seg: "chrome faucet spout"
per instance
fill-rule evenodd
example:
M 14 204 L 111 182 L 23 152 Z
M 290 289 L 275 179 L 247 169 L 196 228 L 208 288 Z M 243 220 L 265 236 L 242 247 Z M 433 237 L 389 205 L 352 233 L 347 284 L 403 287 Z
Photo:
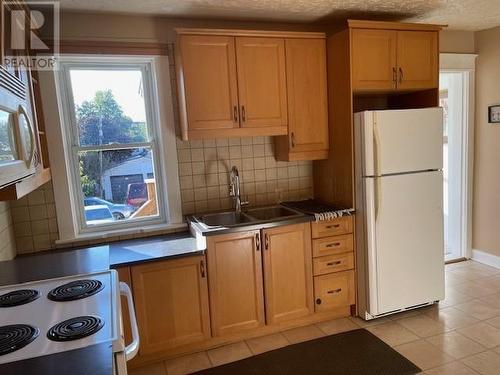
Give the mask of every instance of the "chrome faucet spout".
M 241 213 L 242 204 L 243 205 L 248 204 L 248 202 L 242 202 L 241 200 L 240 189 L 240 181 L 239 172 L 236 166 L 233 166 L 230 173 L 230 181 L 229 192 L 230 196 L 234 198 L 235 206 L 235 210 L 237 213 Z

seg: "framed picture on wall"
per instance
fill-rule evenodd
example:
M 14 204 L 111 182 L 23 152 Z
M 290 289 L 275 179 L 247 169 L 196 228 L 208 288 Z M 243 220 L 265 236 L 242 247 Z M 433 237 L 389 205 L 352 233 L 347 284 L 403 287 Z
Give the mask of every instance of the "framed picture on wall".
M 500 123 L 500 105 L 494 105 L 488 107 L 488 122 L 491 123 Z

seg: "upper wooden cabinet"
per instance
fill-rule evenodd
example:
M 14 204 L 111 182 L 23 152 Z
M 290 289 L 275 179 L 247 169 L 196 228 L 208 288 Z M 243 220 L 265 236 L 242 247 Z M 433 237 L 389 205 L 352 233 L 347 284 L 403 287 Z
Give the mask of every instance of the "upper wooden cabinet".
M 266 317 L 267 324 L 274 324 L 306 316 L 314 312 L 313 297 L 311 241 L 310 223 L 301 224 L 284 226 L 271 229 L 263 230 L 264 242 L 263 258 L 264 262 L 264 274 Z
M 324 122 L 326 94 L 326 62 L 323 33 L 277 32 L 235 30 L 178 29 L 176 56 L 180 114 L 183 139 L 226 137 L 238 136 L 289 135 L 288 126 L 291 121 L 297 151 L 327 149 Z M 304 131 L 305 127 L 312 127 L 312 133 Z
M 288 99 L 288 137 L 275 137 L 276 153 L 276 159 L 286 161 L 323 159 L 327 157 L 329 145 L 328 138 L 328 116 L 326 62 L 326 44 L 324 39 L 286 39 L 285 43 L 286 57 L 286 76 Z
M 180 56 L 178 62 L 182 72 L 183 83 L 186 111 L 190 130 L 239 128 L 238 116 L 238 100 L 235 51 L 235 43 L 234 38 L 225 36 L 203 36 L 181 35 L 179 39 Z
M 237 37 L 236 42 L 236 55 L 238 71 L 238 81 L 241 123 L 242 127 L 268 127 L 275 126 L 287 127 L 287 94 L 285 64 L 285 54 L 284 39 L 277 38 Z
M 163 352 L 176 347 L 202 341 L 210 337 L 210 325 L 208 295 L 205 256 L 193 256 L 179 259 L 146 263 L 132 267 L 131 272 L 134 300 L 138 326 L 141 340 L 139 354 L 143 356 Z
M 438 87 L 439 81 L 438 75 L 439 69 L 438 56 L 438 33 L 426 31 L 398 31 L 397 46 L 398 78 L 398 89 L 419 89 L 434 88 Z
M 392 30 L 353 29 L 352 32 L 352 84 L 353 88 L 369 90 L 391 90 L 396 88 L 397 60 L 397 32 Z
M 371 23 L 363 23 L 351 29 L 351 62 L 352 88 L 354 92 L 373 91 L 379 92 L 396 90 L 409 91 L 434 88 L 438 87 L 438 29 L 435 25 L 432 30 L 418 30 L 419 25 L 394 24 L 394 29 L 385 29 L 377 27 L 378 23 L 374 23 L 375 28 L 370 28 Z M 429 25 L 422 25 L 423 29 L 430 29 Z M 389 27 L 385 25 L 381 27 Z
M 263 326 L 265 322 L 264 311 L 262 261 L 260 246 L 260 231 L 247 231 L 232 234 L 212 236 L 207 238 L 207 252 L 212 330 L 213 336 L 220 336 Z

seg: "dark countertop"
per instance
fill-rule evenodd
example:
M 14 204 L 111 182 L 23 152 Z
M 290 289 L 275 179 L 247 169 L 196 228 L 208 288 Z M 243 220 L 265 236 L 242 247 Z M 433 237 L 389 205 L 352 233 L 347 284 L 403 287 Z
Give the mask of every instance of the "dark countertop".
M 164 259 L 203 254 L 205 250 L 205 244 L 200 242 L 188 232 L 137 239 L 113 242 L 109 244 L 76 249 L 65 249 L 18 257 L 13 260 L 0 262 L 0 286 L 16 284 L 33 281 L 102 271 L 122 266 Z
M 104 271 L 109 269 L 109 256 L 106 245 L 97 247 L 68 251 L 61 250 L 26 256 L 19 256 L 13 260 L 0 262 L 0 286 L 27 282 L 73 275 Z
M 188 232 L 173 234 L 164 236 L 145 238 L 127 241 L 114 242 L 109 244 L 109 263 L 112 268 L 157 260 L 204 254 L 206 249 L 205 244 L 199 241 Z
M 84 348 L 23 360 L 0 365 L 0 374 L 5 375 L 37 374 L 52 375 L 113 375 L 113 356 L 111 343 L 101 343 Z

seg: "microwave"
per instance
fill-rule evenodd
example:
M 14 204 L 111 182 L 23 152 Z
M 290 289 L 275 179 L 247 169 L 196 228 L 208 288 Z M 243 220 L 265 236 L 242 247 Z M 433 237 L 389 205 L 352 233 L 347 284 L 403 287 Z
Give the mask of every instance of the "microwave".
M 39 150 L 37 129 L 35 122 L 30 70 L 18 70 L 15 75 L 0 66 L 0 189 L 36 173 L 39 163 Z

